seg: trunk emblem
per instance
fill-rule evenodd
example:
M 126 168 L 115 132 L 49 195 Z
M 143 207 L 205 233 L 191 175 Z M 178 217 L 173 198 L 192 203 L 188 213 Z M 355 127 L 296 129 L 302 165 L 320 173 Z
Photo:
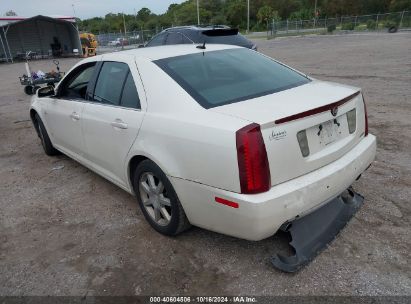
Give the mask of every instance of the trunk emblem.
M 337 115 L 338 111 L 338 107 L 337 106 L 331 109 L 331 114 L 335 117 Z

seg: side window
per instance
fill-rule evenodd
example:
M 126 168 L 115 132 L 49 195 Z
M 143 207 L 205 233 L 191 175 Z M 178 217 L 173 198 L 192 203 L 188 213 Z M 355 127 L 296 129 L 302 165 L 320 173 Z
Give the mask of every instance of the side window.
M 152 40 L 148 42 L 146 46 L 150 47 L 153 46 L 159 46 L 164 44 L 167 33 L 161 33 L 153 38 Z
M 130 108 L 139 109 L 141 108 L 140 104 L 140 100 L 138 94 L 133 77 L 129 71 L 125 84 L 124 85 L 124 86 L 121 99 L 121 106 L 127 107 Z
M 183 41 L 181 42 L 184 44 L 193 44 L 193 41 L 191 40 L 183 34 L 182 37 Z
M 166 44 L 169 45 L 182 44 L 183 42 L 182 35 L 179 33 L 169 33 L 166 40 Z
M 85 99 L 88 84 L 93 74 L 95 67 L 95 62 L 93 63 L 88 63 L 81 66 L 72 72 L 72 75 L 68 75 L 68 78 L 62 83 L 62 87 L 59 96 L 69 98 L 78 98 Z
M 114 105 L 119 105 L 123 86 L 126 77 L 129 70 L 128 65 L 124 63 L 114 62 L 105 62 L 102 67 L 99 74 L 94 93 L 93 100 L 98 102 L 103 103 Z

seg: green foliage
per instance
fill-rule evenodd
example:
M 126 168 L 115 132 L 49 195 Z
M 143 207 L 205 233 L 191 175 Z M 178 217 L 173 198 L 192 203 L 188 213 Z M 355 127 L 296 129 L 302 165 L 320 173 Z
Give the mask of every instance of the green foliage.
M 390 3 L 389 7 L 390 11 L 395 12 L 397 12 L 407 10 L 411 10 L 411 0 L 391 0 Z
M 341 29 L 344 30 L 354 30 L 354 23 L 349 22 L 351 23 L 346 23 L 342 24 L 342 25 Z
M 328 25 L 327 28 L 327 32 L 331 33 L 336 30 L 336 25 L 334 24 L 330 24 L 332 25 Z
M 388 29 L 394 27 L 398 27 L 399 23 L 395 22 L 397 21 L 391 20 L 386 20 L 384 23 L 384 27 Z
M 279 20 L 308 20 L 314 18 L 314 0 L 250 0 L 250 28 L 257 30 L 265 30 L 266 26 L 272 19 Z M 149 8 L 141 8 L 136 15 L 131 14 L 123 16 L 126 22 L 127 30 L 154 29 L 160 29 L 172 26 L 197 24 L 197 0 L 187 0 L 179 4 L 171 4 L 165 14 L 157 15 L 151 12 Z M 399 12 L 406 10 L 411 10 L 411 0 L 317 0 L 318 18 L 334 18 L 338 16 L 352 16 L 366 14 L 384 13 L 388 11 Z M 200 0 L 200 24 L 225 24 L 242 29 L 247 27 L 247 0 Z M 122 14 L 110 13 L 102 18 L 91 18 L 78 23 L 80 30 L 89 31 L 96 33 L 103 32 L 117 32 L 124 29 Z M 411 23 L 409 15 L 404 17 L 403 24 Z M 354 25 L 342 25 L 346 29 L 351 29 Z
M 370 30 L 375 30 L 376 28 L 376 21 L 375 21 L 371 19 L 367 21 L 367 29 Z
M 305 8 L 303 8 L 298 11 L 292 12 L 290 15 L 289 19 L 294 20 L 305 20 L 312 19 L 313 17 L 313 10 Z

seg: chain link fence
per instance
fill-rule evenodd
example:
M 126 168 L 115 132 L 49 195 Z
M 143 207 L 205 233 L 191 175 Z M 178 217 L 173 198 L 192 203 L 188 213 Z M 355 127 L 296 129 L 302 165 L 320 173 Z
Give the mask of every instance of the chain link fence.
M 98 42 L 98 52 L 102 53 L 116 49 L 122 49 L 135 48 L 139 46 L 139 45 L 143 45 L 159 32 L 156 30 L 142 30 L 138 31 L 132 31 L 112 33 L 101 33 L 95 36 Z
M 411 29 L 411 11 L 402 11 L 402 12 L 354 16 L 344 16 L 333 18 L 316 19 L 306 20 L 293 20 L 277 21 L 273 20 L 267 32 L 268 36 L 290 35 L 294 34 L 311 33 L 329 31 L 327 32 L 340 31 L 387 31 L 394 32 L 398 30 Z

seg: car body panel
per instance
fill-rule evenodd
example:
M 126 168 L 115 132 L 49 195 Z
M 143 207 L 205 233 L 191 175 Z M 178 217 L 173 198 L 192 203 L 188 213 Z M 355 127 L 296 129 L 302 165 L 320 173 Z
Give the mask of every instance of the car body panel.
M 340 106 L 338 112 L 343 115 L 355 107 L 357 111 L 355 132 L 340 139 L 328 147 L 317 147 L 313 144 L 313 154 L 305 159 L 301 154 L 295 134 L 302 129 L 307 130 L 334 117 L 327 111 L 282 124 L 275 124 L 276 120 L 337 101 L 359 90 L 352 87 L 316 81 L 295 88 L 237 103 L 208 109 L 203 108 L 174 80 L 152 61 L 159 59 L 188 54 L 235 48 L 235 46 L 211 45 L 202 50 L 190 45 L 177 45 L 132 50 L 85 59 L 72 68 L 66 76 L 78 66 L 87 62 L 104 60 L 126 62 L 130 68 L 140 97 L 141 111 L 95 104 L 85 100 L 72 105 L 68 102 L 58 110 L 56 116 L 50 120 L 49 109 L 62 104 L 64 100 L 55 100 L 51 97 L 39 98 L 36 94 L 32 100 L 31 109 L 36 111 L 43 121 L 53 144 L 56 148 L 127 191 L 133 193 L 130 171 L 130 160 L 137 156 L 143 156 L 155 162 L 168 176 L 191 223 L 210 230 L 250 240 L 258 240 L 272 235 L 284 222 L 308 213 L 340 194 L 345 189 L 370 165 L 375 156 L 376 139 L 370 134 L 364 137 L 364 104 L 360 95 Z M 241 194 L 236 143 L 236 131 L 254 122 L 261 125 L 262 134 L 269 158 L 272 188 L 267 192 L 251 195 Z M 119 117 L 129 125 L 130 134 L 114 128 L 110 124 Z M 215 203 L 215 196 L 239 203 L 239 209 Z M 281 140 L 270 140 L 277 132 L 284 127 L 288 136 Z M 79 123 L 70 121 L 70 115 L 74 109 L 80 116 Z M 77 142 L 69 143 L 71 135 Z M 348 126 L 342 124 L 345 133 Z
M 339 159 L 319 169 L 271 188 L 268 192 L 251 195 L 240 194 L 222 190 L 198 183 L 176 178 L 171 178 L 172 183 L 178 194 L 182 205 L 188 218 L 192 224 L 205 229 L 252 241 L 262 240 L 272 235 L 286 222 L 310 213 L 333 199 L 350 186 L 357 177 L 368 168 L 375 156 L 376 150 L 376 138 L 371 134 L 366 137 L 349 152 Z M 239 204 L 238 209 L 216 203 L 216 196 Z

